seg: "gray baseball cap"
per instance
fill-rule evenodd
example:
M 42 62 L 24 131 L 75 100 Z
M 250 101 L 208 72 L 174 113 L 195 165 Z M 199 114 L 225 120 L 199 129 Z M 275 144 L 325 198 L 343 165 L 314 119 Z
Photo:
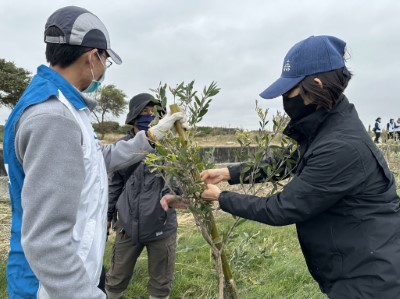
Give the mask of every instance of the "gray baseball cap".
M 71 45 L 81 46 L 106 50 L 107 53 L 116 64 L 121 64 L 122 62 L 121 57 L 111 49 L 110 41 L 107 29 L 100 19 L 94 14 L 83 8 L 75 6 L 66 6 L 68 7 L 61 8 L 54 12 L 48 19 L 45 26 L 45 33 L 49 27 L 54 26 L 60 29 L 64 34 L 64 36 L 49 36 L 45 35 L 44 39 L 45 43 L 59 43 Z

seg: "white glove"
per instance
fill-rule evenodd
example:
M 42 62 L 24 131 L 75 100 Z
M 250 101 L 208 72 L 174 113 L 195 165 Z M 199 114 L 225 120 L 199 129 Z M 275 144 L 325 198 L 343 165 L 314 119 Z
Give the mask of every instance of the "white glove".
M 170 130 L 174 132 L 176 132 L 175 127 L 174 125 L 176 121 L 179 121 L 182 125 L 183 128 L 186 129 L 189 127 L 187 121 L 186 115 L 182 112 L 178 112 L 171 114 L 169 111 L 168 114 L 163 117 L 157 124 L 149 129 L 149 136 L 151 137 L 155 137 L 155 139 L 162 139 L 166 132 Z

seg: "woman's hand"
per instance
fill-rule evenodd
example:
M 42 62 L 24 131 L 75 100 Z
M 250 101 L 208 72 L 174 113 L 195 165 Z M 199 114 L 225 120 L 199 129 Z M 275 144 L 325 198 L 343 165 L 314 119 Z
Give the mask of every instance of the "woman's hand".
M 202 180 L 207 184 L 217 184 L 222 181 L 226 181 L 230 179 L 230 174 L 228 168 L 222 168 L 218 169 L 210 169 L 202 171 L 200 175 Z
M 221 191 L 218 187 L 212 184 L 207 184 L 207 188 L 206 189 L 202 194 L 201 196 L 204 200 L 209 201 L 218 201 Z
M 179 209 L 185 209 L 190 205 L 184 201 L 180 196 L 170 194 L 166 194 L 161 198 L 160 203 L 163 210 L 167 212 L 170 207 L 172 208 Z

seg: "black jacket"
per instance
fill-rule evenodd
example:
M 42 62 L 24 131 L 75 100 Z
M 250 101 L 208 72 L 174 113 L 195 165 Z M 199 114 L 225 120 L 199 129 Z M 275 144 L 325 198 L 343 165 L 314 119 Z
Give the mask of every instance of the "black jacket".
M 381 126 L 381 122 L 377 121 L 376 120 L 373 130 L 375 133 L 381 133 L 382 131 Z
M 177 232 L 177 221 L 175 209 L 170 208 L 166 213 L 162 208 L 160 204 L 161 197 L 170 191 L 165 186 L 163 178 L 151 173 L 149 167 L 142 161 L 131 166 L 125 169 L 114 172 L 109 178 L 109 190 L 108 221 L 111 221 L 114 212 L 118 209 L 118 219 L 121 223 L 125 231 L 132 240 L 133 244 L 150 242 L 163 239 Z M 135 136 L 131 131 L 130 134 L 124 137 L 123 140 L 129 140 Z
M 328 294 L 329 298 L 400 298 L 400 200 L 396 192 L 395 181 L 380 150 L 375 146 L 360 120 L 354 106 L 345 98 L 330 112 L 321 109 L 295 123 L 289 123 L 284 133 L 297 141 L 300 147 L 299 161 L 293 178 L 286 186 L 282 192 L 268 198 L 242 195 L 231 192 L 222 192 L 219 201 L 222 209 L 234 215 L 272 225 L 281 226 L 296 223 L 299 241 L 310 273 L 319 284 L 322 291 Z M 231 177 L 237 181 L 240 166 L 230 168 Z

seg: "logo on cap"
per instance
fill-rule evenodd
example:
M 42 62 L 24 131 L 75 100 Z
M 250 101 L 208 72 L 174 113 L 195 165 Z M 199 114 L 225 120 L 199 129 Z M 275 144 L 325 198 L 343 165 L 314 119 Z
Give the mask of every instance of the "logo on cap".
M 285 72 L 290 71 L 291 67 L 290 62 L 290 60 L 287 60 L 283 67 L 283 72 Z

